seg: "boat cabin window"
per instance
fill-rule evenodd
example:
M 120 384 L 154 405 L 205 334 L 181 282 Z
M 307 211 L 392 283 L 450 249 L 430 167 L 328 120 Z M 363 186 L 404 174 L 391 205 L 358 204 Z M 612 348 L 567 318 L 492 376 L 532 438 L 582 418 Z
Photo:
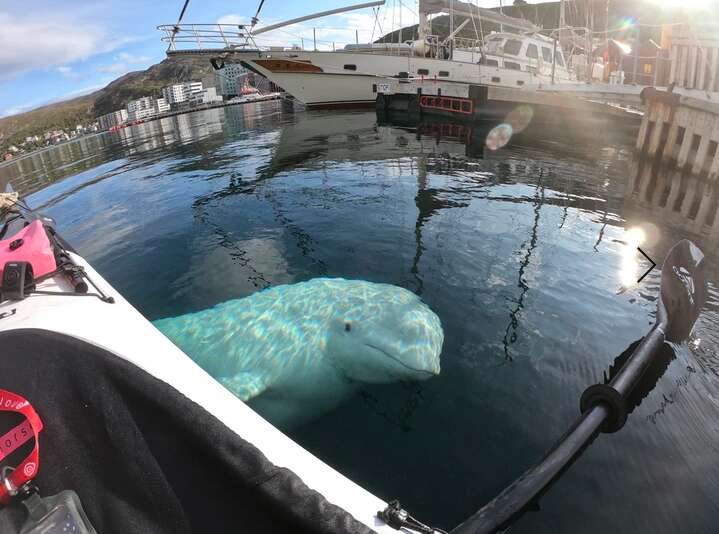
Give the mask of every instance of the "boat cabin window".
M 552 51 L 551 49 L 546 47 L 542 47 L 542 52 L 543 60 L 546 62 L 551 63 L 552 61 Z
M 439 71 L 438 76 L 441 77 L 447 77 L 449 76 L 449 72 L 447 71 Z
M 417 72 L 418 75 L 429 75 L 429 70 L 427 69 L 418 69 Z
M 521 70 L 521 68 L 519 64 L 515 62 L 505 61 L 504 62 L 504 66 L 506 69 L 515 70 Z
M 357 69 L 356 65 L 352 64 L 345 64 L 344 67 L 345 71 L 346 70 L 356 71 Z
M 488 39 L 486 46 L 486 51 L 490 53 L 497 53 L 500 46 L 504 38 L 495 36 Z
M 492 66 L 497 67 L 499 66 L 498 61 L 499 60 L 491 59 L 487 59 L 484 63 L 488 66 Z
M 504 45 L 503 49 L 506 54 L 518 56 L 522 46 L 522 41 L 514 39 L 508 39 Z
M 525 55 L 529 58 L 538 59 L 538 50 L 537 45 L 533 44 L 529 44 L 526 51 Z
M 560 67 L 564 67 L 564 62 L 560 51 L 558 49 L 555 53 L 555 58 L 556 62 Z

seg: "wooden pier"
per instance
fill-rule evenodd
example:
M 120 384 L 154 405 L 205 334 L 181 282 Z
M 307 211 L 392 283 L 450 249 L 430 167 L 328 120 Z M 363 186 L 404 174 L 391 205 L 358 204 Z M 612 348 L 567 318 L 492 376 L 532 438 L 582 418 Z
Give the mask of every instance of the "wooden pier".
M 653 165 L 671 166 L 680 171 L 686 171 L 694 175 L 706 177 L 710 180 L 716 180 L 719 174 L 719 98 L 714 98 L 709 94 L 690 96 L 646 87 L 642 95 L 646 108 L 638 136 L 636 147 L 642 159 L 650 158 Z
M 671 65 L 669 82 L 679 87 L 707 92 L 719 92 L 719 35 L 717 26 L 695 24 L 678 26 L 674 29 L 671 38 Z
M 590 92 L 581 84 L 576 84 L 576 92 L 553 86 L 535 86 L 513 87 L 462 83 L 429 79 L 417 79 L 379 78 L 375 88 L 377 95 L 376 105 L 378 112 L 400 111 L 416 117 L 432 115 L 467 121 L 471 121 L 504 117 L 519 106 L 526 105 L 537 111 L 544 110 L 559 114 L 564 118 L 587 120 L 621 119 L 638 127 L 642 114 L 637 108 L 629 105 L 622 98 L 612 99 L 607 92 L 605 101 L 595 101 L 596 92 Z M 636 103 L 640 102 L 638 89 L 636 89 Z M 622 90 L 618 96 L 625 96 L 628 91 Z

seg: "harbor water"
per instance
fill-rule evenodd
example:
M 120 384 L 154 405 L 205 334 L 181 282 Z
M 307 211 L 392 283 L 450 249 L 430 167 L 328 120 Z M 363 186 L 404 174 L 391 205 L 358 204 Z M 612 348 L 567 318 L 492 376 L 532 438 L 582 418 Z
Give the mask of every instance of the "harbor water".
M 397 499 L 421 521 L 449 530 L 483 505 L 541 457 L 577 416 L 582 390 L 602 380 L 616 358 L 646 333 L 654 320 L 660 270 L 636 281 L 651 266 L 636 249 L 638 245 L 659 265 L 672 244 L 683 237 L 694 239 L 709 257 L 709 298 L 689 342 L 672 349 L 644 381 L 641 401 L 620 433 L 600 436 L 540 501 L 540 511 L 526 513 L 512 532 L 601 533 L 715 532 L 719 508 L 719 303 L 715 236 L 704 233 L 700 224 L 641 196 L 631 132 L 612 130 L 579 132 L 554 120 L 550 127 L 526 118 L 523 132 L 437 123 L 404 126 L 390 119 L 378 121 L 374 112 L 293 112 L 274 101 L 177 116 L 67 143 L 0 166 L 0 186 L 9 181 L 34 206 L 57 220 L 60 233 L 150 321 L 200 310 L 271 287 L 321 277 L 339 277 L 394 284 L 416 293 L 440 318 L 445 335 L 440 375 L 425 381 L 362 387 L 348 402 L 304 425 L 287 430 L 291 437 L 332 466 L 385 500 Z M 691 211 L 713 219 L 718 205 L 714 204 Z

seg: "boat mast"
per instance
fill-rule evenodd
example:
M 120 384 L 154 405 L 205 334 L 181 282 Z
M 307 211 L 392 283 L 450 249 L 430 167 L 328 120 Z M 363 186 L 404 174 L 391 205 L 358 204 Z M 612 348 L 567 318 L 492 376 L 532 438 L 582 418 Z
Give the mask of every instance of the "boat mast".
M 454 33 L 454 1 L 450 0 L 450 12 L 449 31 L 450 35 Z
M 401 1 L 399 3 L 399 28 L 398 43 L 401 44 L 402 42 L 402 28 L 403 30 L 402 21 L 402 9 L 403 5 Z
M 503 4 L 502 0 L 499 0 L 500 6 L 499 5 L 499 10 L 501 15 L 504 15 L 503 10 Z M 500 23 L 500 33 L 502 33 L 504 31 L 503 26 L 504 25 Z
M 587 0 L 587 11 L 586 15 L 587 19 L 587 23 L 585 52 L 587 59 L 586 73 L 587 81 L 591 82 L 592 78 L 594 59 L 593 52 L 594 52 L 593 48 L 594 16 L 594 0 Z

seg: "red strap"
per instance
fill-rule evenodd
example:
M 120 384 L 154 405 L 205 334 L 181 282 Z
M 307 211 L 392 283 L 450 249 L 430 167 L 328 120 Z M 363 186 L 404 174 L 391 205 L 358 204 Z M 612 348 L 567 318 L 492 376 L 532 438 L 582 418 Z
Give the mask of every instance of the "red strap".
M 11 411 L 19 413 L 27 419 L 0 437 L 0 461 L 34 436 L 35 443 L 31 452 L 4 480 L 0 480 L 0 504 L 7 504 L 12 498 L 14 490 L 18 488 L 35 477 L 39 469 L 39 443 L 38 436 L 43 427 L 43 423 L 34 409 L 27 400 L 11 392 L 0 389 L 0 411 Z

